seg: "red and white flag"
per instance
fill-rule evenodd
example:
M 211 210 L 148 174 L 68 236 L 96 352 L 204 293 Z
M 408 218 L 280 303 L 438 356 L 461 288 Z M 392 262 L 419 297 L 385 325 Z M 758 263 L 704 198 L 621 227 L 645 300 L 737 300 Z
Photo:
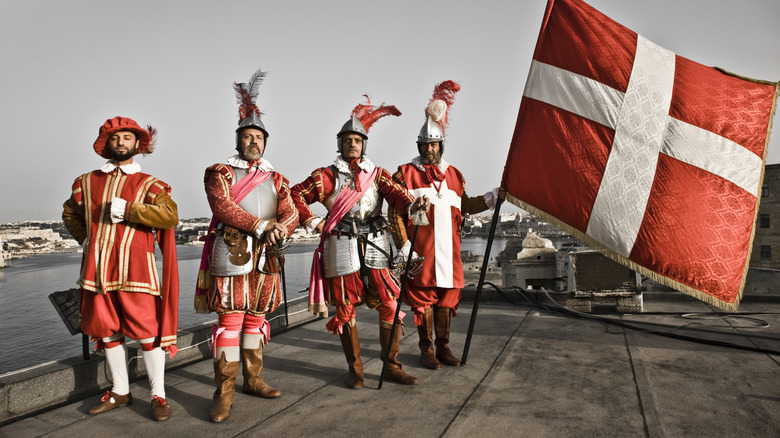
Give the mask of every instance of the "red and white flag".
M 539 35 L 503 177 L 509 200 L 527 211 L 553 223 L 639 273 L 723 309 L 737 310 L 745 282 L 759 203 L 767 145 L 778 92 L 778 83 L 746 79 L 683 58 L 653 43 L 578 0 L 549 0 Z

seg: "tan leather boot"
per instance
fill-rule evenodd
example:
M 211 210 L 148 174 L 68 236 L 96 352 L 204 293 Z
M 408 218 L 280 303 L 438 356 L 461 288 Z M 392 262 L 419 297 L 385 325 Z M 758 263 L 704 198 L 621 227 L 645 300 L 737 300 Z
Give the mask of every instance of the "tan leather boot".
M 396 327 L 389 353 L 387 365 L 384 375 L 384 379 L 408 385 L 416 384 L 420 379 L 407 374 L 402 370 L 402 365 L 398 360 L 400 327 Z M 384 361 L 386 354 L 387 345 L 390 338 L 391 327 L 388 327 L 380 322 L 380 335 L 381 353 L 380 358 Z
M 434 342 L 436 351 L 436 358 L 440 361 L 447 365 L 454 366 L 461 366 L 460 360 L 456 357 L 448 346 L 450 334 L 451 309 L 447 307 L 434 307 L 433 318 L 435 333 L 436 338 Z
M 275 398 L 281 395 L 281 391 L 274 388 L 265 383 L 263 378 L 260 375 L 263 369 L 263 346 L 261 341 L 259 348 L 252 349 L 242 348 L 241 351 L 243 363 L 243 372 L 244 382 L 242 388 L 243 392 L 247 394 L 253 394 L 265 398 Z
M 341 342 L 349 368 L 349 374 L 347 380 L 347 387 L 355 389 L 363 387 L 363 364 L 360 355 L 360 348 L 358 335 L 356 327 L 348 323 L 342 325 L 343 331 L 340 335 Z
M 235 382 L 238 372 L 239 366 L 239 362 L 227 362 L 224 353 L 222 353 L 219 361 L 214 362 L 216 390 L 213 396 L 213 402 L 210 411 L 210 420 L 219 424 L 228 418 L 230 410 L 235 393 Z
M 419 346 L 421 353 L 420 361 L 426 368 L 433 369 L 438 369 L 442 367 L 439 361 L 435 356 L 433 345 L 433 309 L 429 307 L 424 309 L 423 324 L 417 326 L 419 338 Z

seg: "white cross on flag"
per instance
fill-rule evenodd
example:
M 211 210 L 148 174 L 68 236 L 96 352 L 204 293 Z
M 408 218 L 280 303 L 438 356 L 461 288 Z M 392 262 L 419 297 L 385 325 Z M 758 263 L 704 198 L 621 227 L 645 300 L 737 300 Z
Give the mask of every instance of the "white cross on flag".
M 765 158 L 779 84 L 739 77 L 686 59 L 658 46 L 578 0 L 549 0 L 539 35 L 503 177 L 509 200 L 526 210 L 553 223 L 639 273 L 723 309 L 736 310 L 744 287 L 758 208 Z

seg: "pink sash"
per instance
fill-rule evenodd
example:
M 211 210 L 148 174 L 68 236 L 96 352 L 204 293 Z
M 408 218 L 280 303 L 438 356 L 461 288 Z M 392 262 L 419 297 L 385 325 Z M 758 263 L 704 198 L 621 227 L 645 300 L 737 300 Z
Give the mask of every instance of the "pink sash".
M 247 175 L 235 183 L 232 188 L 235 203 L 239 203 L 242 200 L 258 186 L 264 182 L 274 173 L 270 171 L 266 172 L 256 171 Z M 213 247 L 213 236 L 212 231 L 220 222 L 213 216 L 208 229 L 206 236 L 202 237 L 205 242 L 204 248 L 202 254 L 200 266 L 201 275 L 209 270 L 209 258 L 211 250 Z M 198 302 L 198 296 L 205 296 L 207 292 L 207 288 L 202 288 L 196 283 L 196 294 L 195 301 Z M 196 312 L 204 311 L 208 314 L 208 310 L 199 308 L 198 304 L 196 304 Z
M 318 316 L 327 317 L 328 311 L 325 301 L 324 292 L 324 280 L 322 260 L 322 255 L 324 242 L 329 234 L 347 213 L 358 201 L 366 192 L 370 186 L 370 182 L 374 180 L 378 172 L 378 168 L 376 166 L 372 172 L 361 171 L 357 176 L 362 191 L 357 191 L 348 186 L 343 187 L 336 199 L 333 206 L 328 215 L 321 236 L 320 243 L 314 253 L 311 271 L 309 290 L 309 311 Z

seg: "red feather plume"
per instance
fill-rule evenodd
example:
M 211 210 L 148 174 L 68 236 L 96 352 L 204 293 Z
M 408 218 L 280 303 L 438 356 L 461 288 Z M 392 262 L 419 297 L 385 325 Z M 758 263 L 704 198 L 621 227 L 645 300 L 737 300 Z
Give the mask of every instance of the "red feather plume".
M 449 124 L 449 112 L 452 105 L 454 103 L 455 95 L 461 88 L 459 84 L 451 80 L 446 80 L 436 85 L 434 89 L 433 94 L 429 102 L 429 106 L 434 100 L 440 100 L 446 102 L 447 108 L 444 116 L 440 122 L 444 132 Z M 426 105 L 425 113 L 427 119 L 428 113 L 428 108 Z
M 149 134 L 149 142 L 143 150 L 139 151 L 144 155 L 150 154 L 154 151 L 157 139 L 157 132 L 156 128 L 152 127 L 151 125 L 147 125 L 147 130 Z
M 367 99 L 367 104 L 358 104 L 353 110 L 352 115 L 353 115 L 360 120 L 367 132 L 368 132 L 373 124 L 378 120 L 383 117 L 391 115 L 394 116 L 400 116 L 401 112 L 395 106 L 382 104 L 378 107 L 371 105 L 370 98 L 366 95 L 363 96 Z

